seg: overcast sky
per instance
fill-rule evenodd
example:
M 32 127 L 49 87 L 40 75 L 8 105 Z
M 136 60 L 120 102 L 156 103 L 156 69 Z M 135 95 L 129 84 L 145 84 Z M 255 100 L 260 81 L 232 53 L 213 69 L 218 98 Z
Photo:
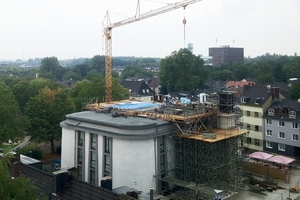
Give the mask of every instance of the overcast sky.
M 198 55 L 208 56 L 208 47 L 227 45 L 244 48 L 244 55 L 253 57 L 262 55 L 266 53 L 288 55 L 300 54 L 300 0 L 203 0 L 186 7 L 185 11 L 181 8 L 140 21 L 112 29 L 112 56 L 159 57 L 163 58 L 180 49 L 189 43 L 193 44 L 193 54 Z M 102 24 L 105 20 L 106 11 L 109 11 L 111 23 L 135 16 L 137 0 L 0 0 L 0 60 L 17 59 L 27 60 L 31 58 L 40 58 L 54 56 L 60 59 L 67 59 L 84 57 L 91 58 L 95 55 L 105 55 L 105 43 Z M 144 13 L 164 6 L 168 3 L 174 3 L 182 0 L 140 0 L 140 12 Z M 184 16 L 187 21 L 185 28 L 185 41 L 184 38 L 184 26 L 182 22 Z

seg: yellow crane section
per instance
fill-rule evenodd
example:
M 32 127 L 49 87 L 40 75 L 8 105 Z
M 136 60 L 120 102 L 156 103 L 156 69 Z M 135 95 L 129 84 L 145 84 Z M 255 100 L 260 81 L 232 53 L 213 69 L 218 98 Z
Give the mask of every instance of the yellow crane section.
M 202 0 L 187 0 L 179 2 L 173 3 L 171 3 L 166 6 L 153 10 L 150 11 L 143 14 L 140 14 L 140 1 L 138 0 L 136 15 L 133 17 L 113 23 L 110 22 L 109 13 L 107 10 L 106 15 L 106 26 L 104 23 L 104 30 L 103 28 L 105 39 L 105 60 L 106 92 L 106 102 L 111 102 L 112 100 L 112 29 L 121 26 L 128 24 L 145 19 L 161 14 L 180 8 L 184 8 L 188 5 L 201 1 Z

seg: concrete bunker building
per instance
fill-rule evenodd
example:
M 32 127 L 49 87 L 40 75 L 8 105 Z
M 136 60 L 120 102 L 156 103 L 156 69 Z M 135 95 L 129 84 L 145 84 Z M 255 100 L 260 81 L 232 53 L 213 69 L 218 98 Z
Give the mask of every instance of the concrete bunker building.
M 207 96 L 206 102 L 184 105 L 180 103 L 157 107 L 157 103 L 132 102 L 128 101 L 96 104 L 90 104 L 86 106 L 87 111 L 67 115 L 65 121 L 61 122 L 62 132 L 62 146 L 61 165 L 62 169 L 74 169 L 78 179 L 113 190 L 125 186 L 147 193 L 152 186 L 157 198 L 164 196 L 180 197 L 184 196 L 184 199 L 195 199 L 195 195 L 212 199 L 215 195 L 214 189 L 222 190 L 225 196 L 239 189 L 242 183 L 242 166 L 240 150 L 242 139 L 247 131 L 239 128 L 239 112 L 233 104 L 233 93 L 226 91 L 221 91 Z

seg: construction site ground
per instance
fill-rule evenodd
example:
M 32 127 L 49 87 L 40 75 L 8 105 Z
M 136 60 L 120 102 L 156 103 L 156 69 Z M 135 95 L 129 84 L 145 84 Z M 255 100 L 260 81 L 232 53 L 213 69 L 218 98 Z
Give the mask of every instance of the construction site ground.
M 264 192 L 268 195 L 264 195 L 258 194 L 254 192 L 249 191 L 247 187 L 243 190 L 241 190 L 237 193 L 231 196 L 224 199 L 229 200 L 243 200 L 241 199 L 250 200 L 285 200 L 289 198 L 293 200 L 296 199 L 300 198 L 300 190 L 299 193 L 295 193 L 289 192 L 289 189 L 294 186 L 299 186 L 300 188 L 300 163 L 295 162 L 294 169 L 292 169 L 292 170 L 290 183 L 285 183 L 284 181 L 278 180 L 278 185 L 286 189 L 278 189 L 272 192 L 267 192 L 269 191 Z

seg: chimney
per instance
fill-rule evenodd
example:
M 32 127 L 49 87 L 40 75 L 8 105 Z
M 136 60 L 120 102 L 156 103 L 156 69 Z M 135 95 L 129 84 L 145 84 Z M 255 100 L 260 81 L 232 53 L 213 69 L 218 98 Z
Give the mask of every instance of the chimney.
M 66 171 L 60 171 L 62 170 L 54 172 L 53 171 L 54 176 L 53 177 L 53 190 L 54 190 L 53 192 L 57 194 L 66 184 L 68 180 L 68 172 Z
M 279 99 L 279 88 L 277 87 L 272 87 L 271 92 L 272 90 L 272 99 L 276 99 L 275 98 Z

